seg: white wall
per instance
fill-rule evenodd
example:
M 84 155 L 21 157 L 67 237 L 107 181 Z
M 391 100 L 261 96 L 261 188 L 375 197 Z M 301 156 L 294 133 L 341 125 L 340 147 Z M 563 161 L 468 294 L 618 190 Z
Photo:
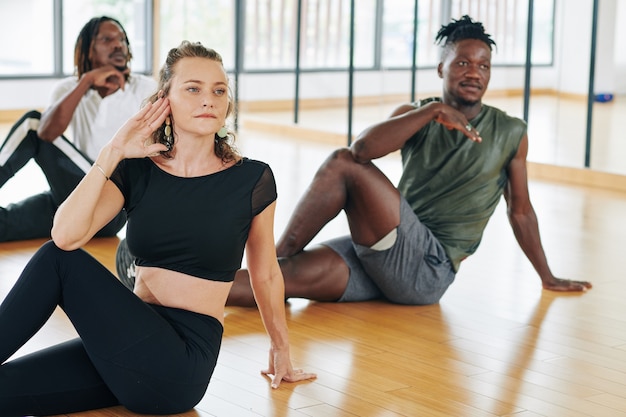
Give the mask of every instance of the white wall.
M 40 108 L 45 107 L 49 100 L 52 87 L 57 81 L 53 79 L 46 79 L 44 80 L 4 80 L 0 81 L 0 110 L 23 109 Z
M 602 24 L 597 27 L 596 59 L 594 68 L 595 72 L 594 83 L 594 89 L 596 93 L 610 93 L 615 91 L 616 83 L 616 51 L 615 47 L 617 34 L 616 31 L 617 0 L 603 0 L 599 2 L 598 19 Z
M 622 24 L 616 24 L 614 37 L 615 41 L 614 49 L 615 59 L 615 90 L 619 93 L 626 94 L 626 25 Z M 617 1 L 616 22 L 623 22 L 626 18 L 626 1 L 622 0 Z
M 555 88 L 565 93 L 586 95 L 588 91 L 589 67 L 591 36 L 592 0 L 580 0 L 576 1 L 566 0 L 559 0 L 557 4 L 557 13 L 555 25 L 555 46 L 554 50 L 555 70 L 560 75 L 555 81 Z
M 20 80 L 0 81 L 0 110 L 43 108 L 47 105 L 51 89 L 57 80 L 48 79 L 44 80 Z M 239 96 L 241 101 L 270 100 L 288 100 L 294 98 L 295 80 L 293 74 L 245 74 L 240 77 Z M 409 94 L 411 84 L 410 71 L 388 71 L 372 72 L 355 73 L 354 82 L 355 95 L 367 97 L 388 94 Z M 304 73 L 300 81 L 300 97 L 304 99 L 335 98 L 346 97 L 348 93 L 348 73 Z M 503 68 L 494 70 L 489 90 L 514 89 L 523 89 L 524 72 L 523 68 Z M 418 70 L 416 82 L 417 97 L 441 91 L 441 81 L 438 77 L 435 69 Z M 554 70 L 549 68 L 535 68 L 532 74 L 532 88 L 549 88 L 554 86 Z

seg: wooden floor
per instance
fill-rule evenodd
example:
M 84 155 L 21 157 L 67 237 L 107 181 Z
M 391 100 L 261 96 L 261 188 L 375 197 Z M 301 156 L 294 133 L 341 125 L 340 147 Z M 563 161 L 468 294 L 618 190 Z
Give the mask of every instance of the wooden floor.
M 626 247 L 626 194 L 532 180 L 530 184 L 531 194 L 539 219 L 544 244 L 553 271 L 562 277 L 591 280 L 595 288 L 583 295 L 565 295 L 542 291 L 536 274 L 516 244 L 501 203 L 488 226 L 480 250 L 463 263 L 456 281 L 438 305 L 419 307 L 396 306 L 381 302 L 338 304 L 291 300 L 287 306 L 294 365 L 319 374 L 316 381 L 282 385 L 279 390 L 272 390 L 260 371 L 266 366 L 268 342 L 256 309 L 227 308 L 223 345 L 217 367 L 205 397 L 195 409 L 182 416 L 256 417 L 261 416 L 426 416 L 605 417 L 626 416 L 626 281 L 620 259 Z M 269 162 L 275 170 L 279 192 L 276 233 L 280 233 L 295 202 L 311 179 L 315 168 L 334 146 L 297 140 L 247 129 L 244 124 L 239 145 L 246 155 Z M 5 296 L 32 253 L 44 240 L 0 244 L 0 299 Z M 57 311 L 46 325 L 16 356 L 76 335 L 62 311 Z M 0 190 L 0 204 L 43 185 L 35 168 Z M 86 248 L 113 270 L 113 257 L 117 238 L 93 240 Z M 135 416 L 121 407 L 71 414 L 75 417 Z M 395 181 L 400 169 L 397 155 L 390 155 L 378 164 Z M 342 216 L 321 233 L 317 241 L 348 231 Z

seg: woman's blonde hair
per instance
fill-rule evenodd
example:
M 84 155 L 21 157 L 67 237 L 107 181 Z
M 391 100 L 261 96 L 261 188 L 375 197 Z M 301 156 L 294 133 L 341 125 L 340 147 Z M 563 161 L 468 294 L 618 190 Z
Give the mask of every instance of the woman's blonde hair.
M 171 80 L 174 75 L 174 67 L 183 58 L 197 57 L 210 59 L 219 63 L 223 66 L 223 62 L 220 54 L 213 49 L 205 47 L 199 42 L 192 42 L 185 40 L 177 47 L 170 49 L 165 62 L 159 73 L 158 88 L 156 93 L 149 97 L 148 101 L 153 103 L 160 97 L 167 97 L 171 86 Z M 241 157 L 234 146 L 235 134 L 228 128 L 227 133 L 225 137 L 221 137 L 215 134 L 215 153 L 225 163 L 235 160 L 239 160 Z M 167 158 L 172 158 L 173 143 L 166 140 L 165 135 L 165 123 L 153 133 L 153 139 L 154 143 L 162 143 L 168 146 L 168 150 L 161 152 L 161 155 Z M 234 109 L 234 101 L 230 87 L 228 87 L 228 103 L 226 119 L 232 114 Z M 172 131 L 175 121 L 171 119 Z

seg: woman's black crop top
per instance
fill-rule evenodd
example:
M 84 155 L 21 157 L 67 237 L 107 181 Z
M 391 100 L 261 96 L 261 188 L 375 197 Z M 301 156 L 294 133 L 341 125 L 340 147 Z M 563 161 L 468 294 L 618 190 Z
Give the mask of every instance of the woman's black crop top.
M 163 268 L 214 281 L 232 281 L 236 272 L 240 267 L 252 219 L 277 198 L 275 179 L 270 167 L 265 163 L 244 158 L 240 163 L 210 175 L 188 178 L 174 176 L 158 168 L 150 158 L 122 160 L 110 178 L 124 195 L 128 219 L 126 234 L 129 249 L 135 258 L 136 265 Z

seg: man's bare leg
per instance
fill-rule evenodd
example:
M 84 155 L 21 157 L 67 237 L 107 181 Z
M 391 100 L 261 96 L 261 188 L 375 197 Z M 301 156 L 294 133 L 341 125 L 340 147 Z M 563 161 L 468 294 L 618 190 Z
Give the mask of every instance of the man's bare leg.
M 322 301 L 336 301 L 344 294 L 349 276 L 349 269 L 341 257 L 329 247 L 321 246 L 311 249 L 303 250 L 323 227 L 343 210 L 345 211 L 353 240 L 359 244 L 370 246 L 379 241 L 399 224 L 399 192 L 382 172 L 373 163 L 357 163 L 348 149 L 340 149 L 332 154 L 321 166 L 308 189 L 298 204 L 277 244 L 277 254 L 285 282 L 285 298 L 296 297 Z M 255 306 L 247 270 L 239 270 L 237 274 L 226 305 Z
M 398 191 L 385 175 L 372 163 L 357 163 L 348 149 L 337 150 L 325 161 L 316 174 L 311 184 L 298 204 L 277 244 L 277 256 L 282 257 L 292 256 L 303 250 L 306 246 L 326 224 L 338 215 L 341 210 L 345 211 L 353 240 L 361 245 L 371 246 L 399 225 L 399 208 L 400 196 Z
M 349 275 L 349 269 L 341 257 L 331 249 L 325 246 L 318 246 L 312 249 L 301 252 L 293 256 L 279 259 L 279 263 L 285 282 L 285 298 L 305 298 L 318 301 L 337 301 L 345 291 Z M 226 305 L 233 306 L 245 306 L 250 307 L 256 305 L 250 283 L 248 270 L 242 269 L 236 272 L 235 279 L 227 300 Z

